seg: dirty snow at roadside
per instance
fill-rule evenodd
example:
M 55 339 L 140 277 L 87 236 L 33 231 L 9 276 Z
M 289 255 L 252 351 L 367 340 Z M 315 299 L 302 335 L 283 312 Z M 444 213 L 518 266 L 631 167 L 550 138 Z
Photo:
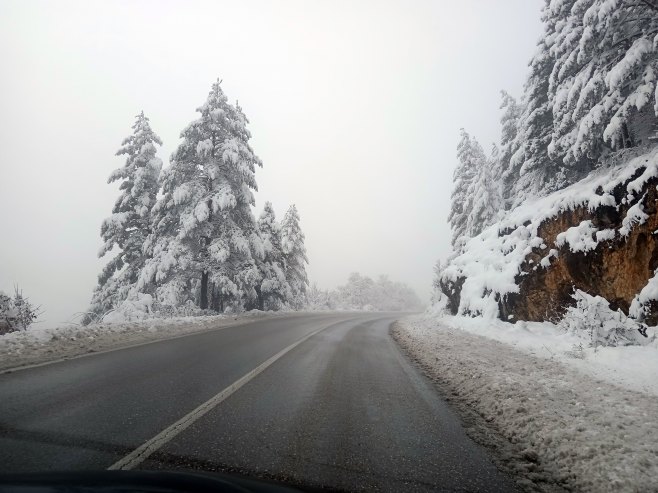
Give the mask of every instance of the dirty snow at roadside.
M 14 332 L 0 336 L 0 370 L 76 356 L 146 342 L 174 337 L 191 333 L 250 322 L 257 318 L 291 315 L 291 312 L 267 312 L 253 311 L 236 315 L 197 316 L 168 318 L 154 318 L 131 322 L 90 324 L 86 326 L 72 325 L 43 329 L 35 326 L 26 331 Z
M 498 321 L 426 314 L 405 319 L 393 332 L 402 347 L 435 379 L 451 392 L 455 401 L 479 414 L 487 425 L 512 444 L 507 460 L 530 485 L 527 489 L 548 491 L 539 487 L 550 478 L 559 485 L 579 491 L 606 492 L 658 490 L 658 369 L 658 349 L 655 342 L 643 347 L 590 348 L 580 349 L 581 338 L 564 333 L 551 324 L 527 323 L 508 324 Z

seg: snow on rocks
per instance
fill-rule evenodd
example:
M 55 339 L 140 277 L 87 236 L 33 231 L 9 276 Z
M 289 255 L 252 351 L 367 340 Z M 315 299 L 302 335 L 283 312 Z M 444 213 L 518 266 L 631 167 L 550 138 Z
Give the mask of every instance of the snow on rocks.
M 473 414 L 478 417 L 476 424 L 468 423 L 467 431 L 477 440 L 490 445 L 492 432 L 503 441 L 494 445 L 503 468 L 513 472 L 527 491 L 553 491 L 560 486 L 570 490 L 593 492 L 623 492 L 654 491 L 658 489 L 658 389 L 658 348 L 655 342 L 651 346 L 583 349 L 577 336 L 559 331 L 553 324 L 525 323 L 507 324 L 499 321 L 458 317 L 436 318 L 436 313 L 406 318 L 394 328 L 394 336 L 398 342 L 438 384 L 464 415 Z
M 627 235 L 632 227 L 645 221 L 647 216 L 642 207 L 640 193 L 647 182 L 658 175 L 658 147 L 648 153 L 629 159 L 618 165 L 602 166 L 580 182 L 546 196 L 528 200 L 508 213 L 498 222 L 486 228 L 478 235 L 467 240 L 449 261 L 440 274 L 440 281 L 449 288 L 463 279 L 457 313 L 495 318 L 499 315 L 498 300 L 508 294 L 518 292 L 517 276 L 521 273 L 523 261 L 536 248 L 546 248 L 544 240 L 538 236 L 538 229 L 544 221 L 556 217 L 559 213 L 581 207 L 593 211 L 603 206 L 615 207 L 637 201 L 629 210 L 619 231 L 611 230 L 597 230 L 590 221 L 586 221 L 558 235 L 558 245 L 567 245 L 573 251 L 587 252 L 595 249 L 599 242 Z M 538 264 L 547 269 L 558 252 L 551 250 Z M 616 187 L 626 183 L 625 195 L 618 204 L 613 194 Z
M 36 326 L 26 331 L 15 332 L 0 336 L 0 370 L 47 362 L 142 343 L 171 338 L 198 332 L 247 323 L 257 318 L 285 316 L 290 316 L 291 312 L 263 312 L 255 310 L 250 312 L 233 315 L 196 316 L 167 318 L 154 318 L 116 323 L 106 322 L 84 326 L 72 325 L 43 329 Z
M 656 300 L 658 300 L 658 276 L 654 271 L 654 276 L 650 278 L 647 284 L 635 298 L 631 304 L 629 311 L 629 315 L 641 320 L 646 314 L 647 308 Z
M 570 251 L 575 252 L 579 251 L 586 252 L 595 249 L 598 244 L 593 238 L 598 229 L 594 227 L 591 220 L 582 221 L 578 226 L 572 227 L 563 232 L 558 234 L 556 238 L 556 246 L 561 247 L 565 245 L 569 245 Z

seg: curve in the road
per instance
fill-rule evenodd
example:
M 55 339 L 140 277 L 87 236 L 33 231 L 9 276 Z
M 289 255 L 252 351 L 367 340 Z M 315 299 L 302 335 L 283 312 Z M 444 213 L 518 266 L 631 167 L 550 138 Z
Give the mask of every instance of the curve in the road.
M 20 371 L 0 376 L 0 471 L 72 470 L 110 468 L 231 470 L 311 486 L 322 486 L 344 490 L 417 491 L 513 491 L 513 483 L 494 468 L 486 452 L 467 437 L 457 417 L 432 386 L 403 356 L 389 335 L 388 327 L 395 317 L 378 314 L 325 314 L 271 319 Z

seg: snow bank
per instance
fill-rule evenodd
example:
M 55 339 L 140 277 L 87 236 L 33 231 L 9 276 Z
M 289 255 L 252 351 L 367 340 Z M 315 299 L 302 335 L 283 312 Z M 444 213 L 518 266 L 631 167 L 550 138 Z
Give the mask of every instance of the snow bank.
M 502 444 L 495 445 L 503 466 L 522 478 L 521 483 L 530 491 L 553 491 L 551 482 L 576 491 L 607 492 L 657 491 L 658 487 L 658 389 L 658 349 L 657 345 L 590 349 L 582 348 L 581 339 L 547 323 L 507 323 L 462 317 L 446 317 L 439 321 L 434 313 L 404 319 L 393 331 L 397 341 L 443 389 L 465 415 L 474 411 L 478 420 L 467 429 L 475 439 L 491 445 L 490 434 L 503 437 Z
M 580 182 L 544 197 L 528 200 L 518 207 L 508 212 L 506 216 L 477 236 L 466 241 L 461 250 L 450 260 L 441 273 L 441 281 L 448 286 L 463 278 L 458 313 L 484 316 L 488 318 L 495 318 L 499 315 L 498 300 L 507 294 L 519 292 L 516 279 L 527 256 L 535 247 L 546 251 L 546 255 L 536 268 L 548 268 L 552 259 L 560 253 L 555 250 L 549 250 L 543 239 L 538 236 L 538 228 L 545 221 L 565 211 L 583 207 L 591 211 L 603 206 L 617 207 L 641 199 L 639 195 L 649 179 L 658 176 L 658 148 L 617 165 L 602 166 Z M 595 249 L 598 243 L 627 235 L 633 226 L 644 222 L 646 215 L 639 202 L 630 207 L 620 230 L 598 230 L 588 220 L 558 235 L 557 245 L 568 245 L 570 250 L 587 252 Z M 615 188 L 626 183 L 625 194 L 618 203 L 612 193 Z
M 106 316 L 106 322 L 86 326 L 72 325 L 43 329 L 36 326 L 26 331 L 14 332 L 0 336 L 0 370 L 50 361 L 152 341 L 180 336 L 187 334 L 247 323 L 257 318 L 288 316 L 302 312 L 263 312 L 256 310 L 235 315 L 194 316 L 169 318 L 153 318 L 128 322 L 119 316 L 121 323 L 109 323 Z

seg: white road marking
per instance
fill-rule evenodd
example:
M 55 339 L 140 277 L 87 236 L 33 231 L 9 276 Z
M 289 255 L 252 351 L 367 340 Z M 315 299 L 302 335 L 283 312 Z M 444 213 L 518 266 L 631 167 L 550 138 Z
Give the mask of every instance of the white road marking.
M 345 321 L 334 322 L 310 333 L 279 352 L 255 368 L 177 421 L 109 467 L 108 470 L 129 470 L 134 468 L 183 431 L 267 368 L 290 351 L 321 331 Z

